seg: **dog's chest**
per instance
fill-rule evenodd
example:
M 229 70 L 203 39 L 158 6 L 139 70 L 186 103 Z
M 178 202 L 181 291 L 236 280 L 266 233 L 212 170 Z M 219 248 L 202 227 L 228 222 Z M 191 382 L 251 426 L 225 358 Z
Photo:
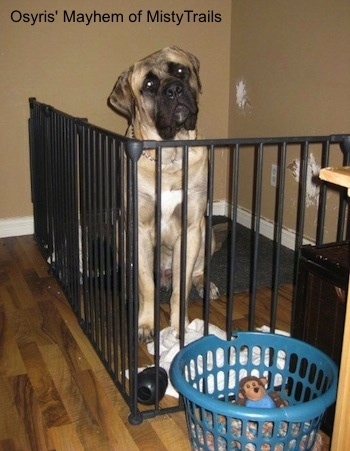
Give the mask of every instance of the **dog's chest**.
M 178 226 L 181 216 L 182 194 L 182 190 L 164 190 L 161 195 L 161 209 L 162 213 L 161 222 L 162 233 L 166 234 L 169 232 L 171 233 L 174 226 Z

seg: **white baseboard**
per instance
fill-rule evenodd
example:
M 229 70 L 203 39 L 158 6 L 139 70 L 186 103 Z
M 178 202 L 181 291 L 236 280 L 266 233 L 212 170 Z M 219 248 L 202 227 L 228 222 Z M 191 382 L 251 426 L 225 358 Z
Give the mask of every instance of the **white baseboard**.
M 27 217 L 20 217 L 0 219 L 0 238 L 27 235 L 33 234 L 34 230 L 34 226 L 33 217 L 29 216 Z M 229 217 L 231 209 L 229 202 L 223 200 L 213 202 L 213 214 L 216 215 Z M 282 245 L 293 250 L 295 249 L 295 232 L 292 230 L 284 228 L 282 231 Z M 251 212 L 239 207 L 238 206 L 237 215 L 237 222 L 245 227 L 250 228 L 252 219 Z M 274 226 L 272 222 L 262 218 L 260 222 L 260 233 L 264 236 L 270 239 L 274 239 Z M 302 244 L 315 244 L 308 240 L 304 239 Z
M 213 215 L 217 215 L 229 217 L 232 209 L 229 203 L 223 199 L 219 201 L 213 201 Z M 283 228 L 281 237 L 282 245 L 290 249 L 295 250 L 295 240 L 296 238 L 294 230 Z M 237 222 L 247 228 L 251 228 L 252 222 L 252 217 L 251 212 L 240 207 L 238 207 L 237 212 Z M 261 218 L 260 223 L 260 234 L 270 239 L 274 239 L 274 223 L 263 218 Z M 304 238 L 303 240 L 303 244 L 316 244 Z
M 19 236 L 25 235 L 29 235 L 33 234 L 34 230 L 34 221 L 32 216 L 25 217 L 14 217 L 10 218 L 0 219 L 0 238 Z

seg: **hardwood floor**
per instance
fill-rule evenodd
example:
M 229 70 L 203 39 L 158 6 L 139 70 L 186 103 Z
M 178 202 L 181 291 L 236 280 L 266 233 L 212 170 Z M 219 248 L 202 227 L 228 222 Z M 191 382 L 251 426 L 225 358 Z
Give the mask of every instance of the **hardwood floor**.
M 180 450 L 190 450 L 184 414 L 180 412 L 143 421 L 140 426 L 131 426 L 128 421 L 129 410 L 80 327 L 55 279 L 48 274 L 48 267 L 34 241 L 32 236 L 0 239 L 0 388 L 1 398 L 0 421 L 0 451 L 46 451 L 89 450 L 93 451 L 128 450 Z M 289 329 L 291 308 L 290 287 L 283 287 L 280 296 L 277 327 L 285 330 Z M 244 330 L 247 326 L 247 296 L 241 293 L 237 298 L 237 304 L 242 308 L 235 313 L 235 327 Z M 258 295 L 258 322 L 265 325 L 269 321 L 265 316 L 270 302 L 269 289 L 261 289 Z M 214 316 L 219 324 L 222 320 L 224 313 L 223 301 L 215 304 Z M 196 317 L 196 302 L 190 313 L 192 317 Z M 329 449 L 328 440 L 325 436 L 323 450 Z

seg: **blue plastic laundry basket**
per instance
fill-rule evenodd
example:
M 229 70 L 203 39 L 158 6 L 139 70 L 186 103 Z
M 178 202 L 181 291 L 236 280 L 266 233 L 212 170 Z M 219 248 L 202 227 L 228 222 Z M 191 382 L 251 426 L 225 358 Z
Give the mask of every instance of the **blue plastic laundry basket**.
M 335 402 L 337 382 L 337 367 L 327 355 L 307 343 L 286 336 L 264 333 L 241 332 L 233 334 L 232 340 L 224 341 L 212 335 L 204 337 L 186 346 L 176 356 L 169 371 L 173 385 L 184 398 L 187 422 L 192 449 L 197 450 L 261 450 L 265 451 L 308 450 L 313 447 L 325 409 Z M 268 390 L 277 390 L 288 403 L 287 407 L 265 409 L 246 407 L 235 404 L 238 395 L 240 378 L 249 375 L 268 378 Z

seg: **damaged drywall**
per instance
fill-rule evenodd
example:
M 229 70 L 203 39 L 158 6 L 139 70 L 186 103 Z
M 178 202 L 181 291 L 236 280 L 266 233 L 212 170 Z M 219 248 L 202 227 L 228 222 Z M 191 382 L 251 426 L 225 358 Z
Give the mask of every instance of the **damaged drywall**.
M 316 161 L 314 154 L 310 153 L 307 164 L 306 190 L 306 195 L 305 204 L 307 208 L 313 205 L 318 205 L 319 197 L 319 179 L 320 165 Z M 296 182 L 299 183 L 300 169 L 300 159 L 296 158 L 287 166 Z
M 244 113 L 247 113 L 251 111 L 251 104 L 248 95 L 247 91 L 246 82 L 242 79 L 240 79 L 236 84 L 236 104 L 239 110 Z

